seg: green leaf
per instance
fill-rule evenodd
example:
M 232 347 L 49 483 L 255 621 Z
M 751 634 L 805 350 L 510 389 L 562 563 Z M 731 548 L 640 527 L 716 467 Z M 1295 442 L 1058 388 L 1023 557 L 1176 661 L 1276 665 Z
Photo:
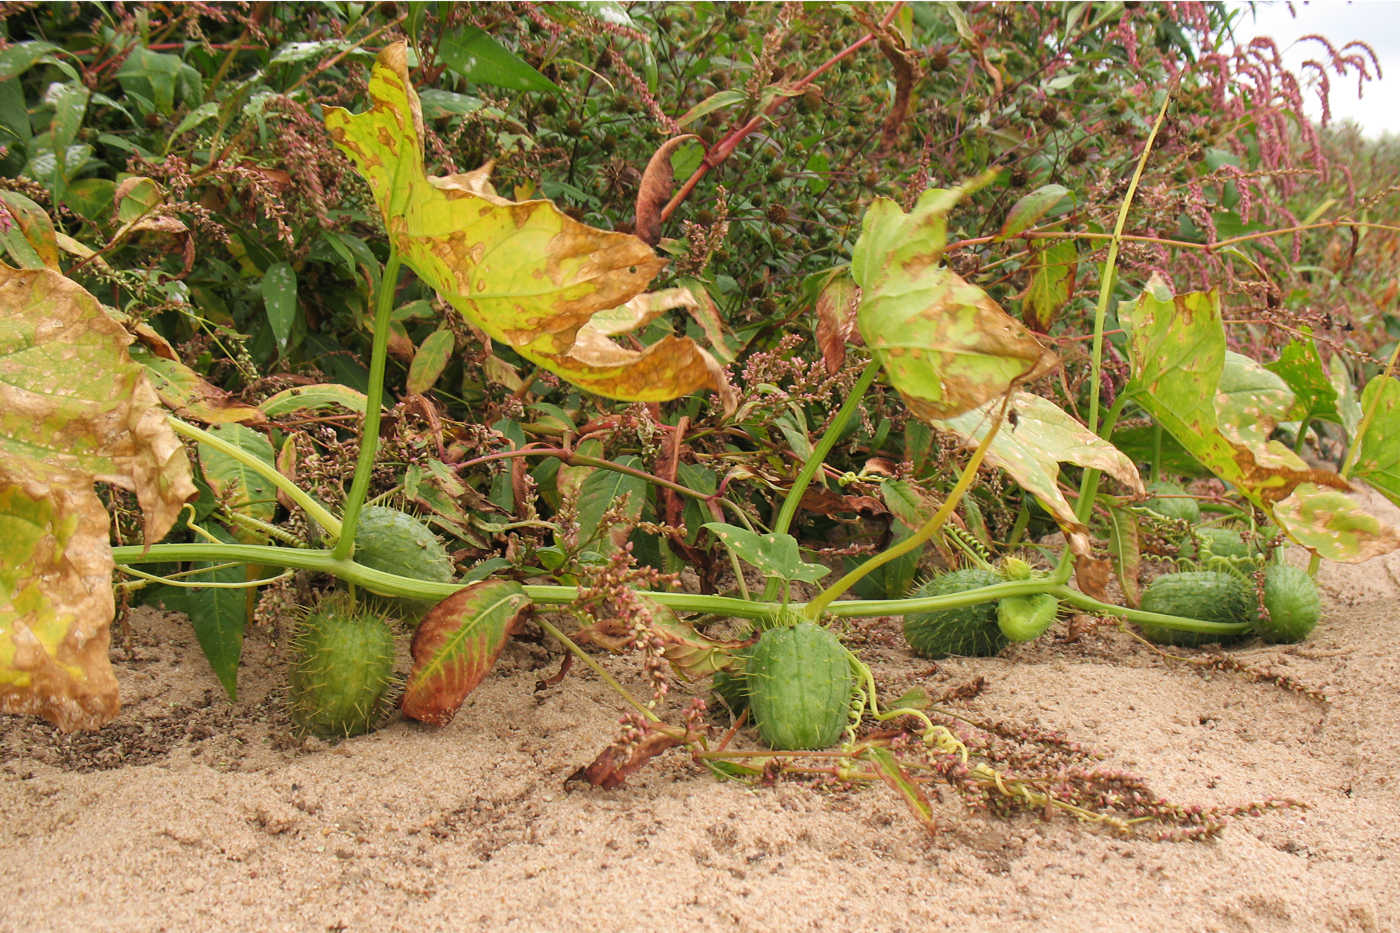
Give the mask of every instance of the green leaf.
M 0 81 L 6 81 L 20 75 L 33 65 L 52 52 L 60 51 L 59 47 L 49 42 L 35 40 L 15 43 L 0 51 Z
M 357 116 L 333 107 L 326 111 L 328 131 L 370 184 L 390 235 L 404 260 L 477 328 L 579 387 L 612 398 L 636 401 L 665 401 L 709 385 L 717 390 L 730 411 L 737 402 L 718 362 L 690 339 L 668 336 L 640 351 L 624 348 L 590 321 L 596 314 L 639 302 L 643 307 L 631 319 L 649 321 L 655 299 L 640 292 L 665 264 L 644 242 L 633 236 L 597 230 L 574 221 L 547 201 L 512 202 L 495 194 L 484 168 L 470 173 L 431 179 L 424 173 L 422 125 L 418 99 L 408 82 L 405 45 L 396 42 L 381 52 L 370 81 L 371 110 Z
M 498 580 L 470 583 L 431 609 L 418 627 L 412 642 L 413 665 L 401 704 L 404 715 L 436 725 L 445 725 L 453 718 L 468 694 L 477 686 L 493 666 L 509 635 L 530 603 L 522 587 L 514 582 Z
M 249 590 L 240 588 L 200 588 L 160 586 L 150 600 L 188 616 L 202 650 L 230 699 L 237 700 L 237 673 L 242 651 L 247 619 Z M 249 568 L 243 565 L 235 565 L 191 575 L 184 582 L 243 583 L 248 580 Z M 216 527 L 209 530 L 217 537 L 227 542 L 234 539 L 221 529 Z M 218 564 L 196 564 L 196 568 L 218 567 Z
M 1059 312 L 1069 301 L 1073 293 L 1078 269 L 1078 251 L 1072 240 L 1055 240 L 1047 246 L 1032 243 L 1030 260 L 1031 278 L 1022 303 L 1022 321 L 1046 333 Z
M 937 829 L 932 816 L 932 806 L 924 790 L 907 774 L 893 754 L 887 749 L 874 746 L 866 748 L 866 754 L 874 766 L 877 775 L 883 782 L 900 796 L 919 821 L 932 832 Z
M 1033 380 L 1051 371 L 1058 362 L 1020 323 L 1012 319 L 981 289 L 939 264 L 946 242 L 947 214 L 964 196 L 989 182 L 995 173 L 989 173 L 959 188 L 926 190 L 908 215 L 889 199 L 878 198 L 864 216 L 861 235 L 852 253 L 852 274 L 862 293 L 857 322 L 866 344 L 881 363 L 891 383 L 917 417 L 932 420 L 953 417 L 1004 394 L 1012 385 Z
M 487 84 L 522 91 L 540 91 L 561 93 L 560 88 L 519 57 L 502 46 L 481 29 L 467 24 L 457 32 L 443 37 L 438 44 L 438 57 L 450 69 L 467 80 L 479 84 Z
M 1070 194 L 1069 189 L 1059 184 L 1049 184 L 1041 187 L 1019 199 L 1008 214 L 995 239 L 999 241 L 1013 237 L 1027 230 L 1048 214 Z
M 1338 409 L 1338 393 L 1322 363 L 1314 341 L 1309 333 L 1304 338 L 1293 340 L 1283 348 L 1278 359 L 1264 367 L 1281 377 L 1294 394 L 1294 406 L 1285 420 L 1313 420 L 1318 419 L 1341 423 L 1341 415 Z
M 173 348 L 167 356 L 140 343 L 135 343 L 128 349 L 132 359 L 144 367 L 148 378 L 164 404 L 184 417 L 190 417 L 208 424 L 215 424 L 233 421 L 262 421 L 264 416 L 258 409 L 231 401 L 228 393 L 207 382 L 197 372 L 174 356 Z
M 829 574 L 829 569 L 821 565 L 801 562 L 798 542 L 791 535 L 770 533 L 761 535 L 744 528 L 719 522 L 710 522 L 702 526 L 714 534 L 736 557 L 760 570 L 764 575 L 788 581 L 814 582 Z
M 1114 507 L 1109 507 L 1109 553 L 1127 605 L 1136 608 L 1141 602 L 1141 589 L 1138 581 L 1141 562 L 1140 534 L 1137 514 L 1133 510 Z
M 258 406 L 267 417 L 276 418 L 297 413 L 339 408 L 362 415 L 367 411 L 367 398 L 365 394 L 347 386 L 335 383 L 292 387 L 270 396 Z
M 1226 350 L 1215 395 L 1217 423 L 1224 434 L 1237 444 L 1264 445 L 1278 423 L 1288 419 L 1295 403 L 1293 392 L 1283 379 L 1248 357 Z
M 202 472 L 205 480 L 219 499 L 233 511 L 264 521 L 271 521 L 275 516 L 277 505 L 275 487 L 262 475 L 253 471 L 243 463 L 201 442 L 199 449 Z M 274 467 L 276 456 L 270 441 L 262 434 L 241 424 L 232 423 L 212 426 L 209 433 Z
M 131 339 L 88 292 L 52 270 L 16 270 L 0 267 L 0 711 L 41 715 L 64 730 L 97 728 L 118 712 L 118 689 L 106 655 L 114 607 L 108 514 L 91 487 L 100 480 L 134 491 L 144 514 L 146 542 L 159 542 L 174 522 L 185 500 L 196 494 L 187 459 L 141 369 L 124 351 Z
M 266 316 L 277 342 L 279 351 L 285 353 L 296 315 L 297 307 L 297 276 L 291 265 L 286 262 L 278 262 L 269 266 L 261 281 L 261 292 L 264 302 Z
M 0 201 L 13 223 L 5 230 L 0 230 L 0 245 L 20 267 L 33 270 L 48 269 L 59 271 L 59 253 L 54 227 L 46 212 L 34 201 L 16 192 L 0 190 Z
M 909 536 L 933 514 L 917 485 L 903 480 L 889 480 L 880 485 L 881 499 L 891 514 L 889 541 L 891 545 L 897 544 Z M 858 597 L 872 599 L 901 598 L 909 594 L 918 571 L 920 552 L 916 550 L 888 562 L 856 581 L 852 588 Z M 846 569 L 851 570 L 863 562 L 864 558 L 849 557 L 845 562 Z M 912 421 L 910 426 L 922 424 Z
M 411 394 L 423 395 L 430 391 L 446 367 L 454 350 L 455 338 L 450 328 L 442 327 L 432 332 L 417 349 L 413 358 L 406 381 L 406 390 Z
M 1006 470 L 1021 487 L 1035 496 L 1062 528 L 1073 552 L 1085 556 L 1091 551 L 1087 530 L 1059 489 L 1058 476 L 1060 462 L 1097 469 L 1119 480 L 1137 495 L 1146 493 L 1133 462 L 1108 442 L 1094 434 L 1053 403 L 1033 394 L 1017 391 L 1006 412 L 1010 422 L 1001 426 L 987 451 L 986 462 Z M 965 446 L 974 448 L 981 443 L 1003 403 L 996 398 L 980 408 L 951 419 L 935 422 L 935 426 L 949 430 L 963 438 Z
M 1311 469 L 1298 455 L 1276 441 L 1266 439 L 1273 422 L 1292 407 L 1292 399 L 1281 379 L 1267 384 L 1257 375 L 1264 370 L 1250 361 L 1227 361 L 1219 295 L 1215 292 L 1174 296 L 1165 281 L 1155 276 L 1137 300 L 1120 304 L 1119 318 L 1126 330 L 1133 374 L 1125 390 L 1197 460 L 1273 517 L 1295 540 L 1329 560 L 1360 561 L 1400 548 L 1400 531 L 1380 523 L 1349 495 L 1350 486 L 1333 472 Z
M 677 125 L 682 128 L 691 123 L 713 112 L 739 104 L 747 100 L 747 95 L 743 91 L 730 89 L 716 92 L 691 108 L 677 120 Z
M 612 529 L 610 539 L 614 547 L 620 547 L 641 515 L 646 500 L 648 487 L 645 480 L 633 475 L 595 467 L 583 479 L 578 488 L 577 502 L 578 516 L 578 543 L 582 545 L 594 540 L 605 512 L 616 506 L 626 497 L 627 502 L 621 524 Z M 634 456 L 625 456 L 617 459 L 619 465 L 640 469 L 643 461 Z
M 1375 405 L 1375 412 L 1365 434 L 1358 441 L 1360 448 L 1353 469 L 1353 475 L 1371 484 L 1400 506 L 1400 380 L 1382 375 L 1372 379 L 1363 390 L 1360 404 L 1363 412 Z

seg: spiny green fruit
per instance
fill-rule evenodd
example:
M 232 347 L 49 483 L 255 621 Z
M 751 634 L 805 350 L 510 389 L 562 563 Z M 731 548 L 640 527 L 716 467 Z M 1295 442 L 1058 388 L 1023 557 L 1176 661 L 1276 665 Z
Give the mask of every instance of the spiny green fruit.
M 834 633 L 806 620 L 798 624 L 768 629 L 753 647 L 745 669 L 750 705 L 762 741 L 773 749 L 821 749 L 835 744 L 846 727 L 855 684 L 849 657 Z
M 1269 617 L 1267 622 L 1262 617 L 1256 620 L 1254 630 L 1266 641 L 1273 643 L 1289 643 L 1302 641 L 1307 637 L 1319 621 L 1321 609 L 1320 599 L 1315 582 L 1303 569 L 1286 564 L 1272 563 L 1264 571 L 1263 599 Z
M 377 570 L 433 582 L 451 582 L 456 574 L 453 562 L 442 543 L 425 524 L 410 514 L 392 508 L 380 506 L 365 506 L 360 513 L 355 535 L 354 561 Z M 438 600 L 405 600 L 409 605 L 426 609 Z M 385 604 L 372 600 L 371 605 L 380 606 Z
M 997 623 L 1000 630 L 1007 639 L 1014 642 L 1025 642 L 1033 640 L 1043 634 L 1055 620 L 1059 606 L 1059 600 L 1051 594 L 1041 593 L 1024 596 L 1003 598 L 997 602 Z
M 1007 640 L 997 623 L 996 602 L 988 602 L 950 609 L 912 613 L 906 616 L 903 623 L 905 637 L 917 655 L 935 660 L 952 655 L 973 656 L 993 656 L 1006 646 Z M 1004 578 L 996 572 L 979 568 L 964 568 L 936 576 L 914 592 L 919 597 L 948 595 L 1005 582 Z
M 1201 519 L 1201 513 L 1198 503 L 1179 486 L 1165 481 L 1158 481 L 1148 485 L 1147 489 L 1155 495 L 1143 504 L 1146 508 L 1166 518 L 1184 520 L 1192 524 L 1198 523 Z
M 1244 580 L 1234 574 L 1217 571 L 1190 571 L 1163 575 L 1152 581 L 1143 593 L 1140 608 L 1147 611 L 1212 622 L 1233 623 L 1253 621 L 1257 614 L 1253 591 Z M 1190 646 L 1221 640 L 1218 636 L 1183 631 L 1145 623 L 1138 623 L 1145 637 L 1157 643 Z
M 365 610 L 345 593 L 328 594 L 300 623 L 292 642 L 293 660 L 291 673 L 290 714 L 297 729 L 327 738 L 352 736 L 370 731 L 384 710 L 384 700 L 393 682 L 394 636 L 384 617 Z
M 1193 528 L 1190 537 L 1179 546 L 1178 552 L 1181 557 L 1194 558 L 1200 553 L 1207 551 L 1214 557 L 1232 557 L 1245 558 L 1254 556 L 1240 533 L 1236 529 L 1209 527 Z
M 445 548 L 427 525 L 408 513 L 384 506 L 366 506 L 361 511 L 355 535 L 355 560 L 369 567 L 389 573 L 441 582 L 451 582 L 455 567 Z
M 712 678 L 711 688 L 713 692 L 733 716 L 738 717 L 749 705 L 747 674 L 748 659 L 754 647 L 750 645 L 735 652 L 731 666 L 727 669 L 716 671 Z

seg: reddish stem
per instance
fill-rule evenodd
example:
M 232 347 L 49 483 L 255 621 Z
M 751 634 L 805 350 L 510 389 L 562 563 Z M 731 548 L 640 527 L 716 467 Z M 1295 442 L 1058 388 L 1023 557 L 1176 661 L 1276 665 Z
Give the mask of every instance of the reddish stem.
M 732 131 L 708 150 L 701 163 L 661 212 L 661 221 L 667 220 L 707 174 L 725 161 L 733 152 L 744 138 L 761 126 L 765 118 L 773 113 L 788 100 L 788 96 L 778 95 L 765 109 L 740 127 Z M 878 34 L 870 32 L 834 56 L 790 87 L 794 91 L 800 91 L 840 61 L 876 39 Z M 889 24 L 903 4 L 901 0 L 895 3 L 880 23 L 882 28 Z

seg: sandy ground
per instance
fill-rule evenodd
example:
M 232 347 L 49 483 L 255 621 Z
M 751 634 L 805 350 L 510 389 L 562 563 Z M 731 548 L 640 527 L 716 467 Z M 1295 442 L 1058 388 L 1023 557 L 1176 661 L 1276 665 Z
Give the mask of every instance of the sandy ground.
M 945 793 L 931 835 L 883 785 L 835 792 L 790 782 L 761 788 L 718 781 L 681 751 L 668 751 L 616 791 L 564 784 L 612 740 L 622 705 L 586 670 L 537 693 L 536 682 L 558 664 L 541 645 L 516 641 L 451 725 L 437 730 L 399 720 L 373 734 L 334 745 L 290 737 L 279 697 L 285 662 L 269 631 L 250 632 L 237 704 L 226 701 L 182 616 L 139 609 L 113 650 L 125 702 L 120 718 L 99 733 L 62 736 L 36 720 L 0 716 L 0 930 L 671 930 L 969 929 L 974 930 L 1399 930 L 1400 774 L 1400 553 L 1361 565 L 1323 567 L 1327 614 L 1304 645 L 1272 647 L 1249 641 L 1230 654 L 1325 693 L 1326 703 L 1243 675 L 1165 660 L 1113 628 L 1074 635 L 1063 621 L 1053 634 L 994 659 L 920 663 L 896 645 L 893 621 L 873 621 L 857 633 L 878 676 L 896 691 L 917 683 L 936 694 L 984 676 L 984 689 L 954 706 L 969 715 L 1062 732 L 1181 804 L 1228 805 L 1284 796 L 1308 805 L 1234 819 L 1219 837 L 1201 843 L 1121 837 L 1062 817 L 978 815 Z M 636 662 L 617 657 L 608 666 L 640 690 Z

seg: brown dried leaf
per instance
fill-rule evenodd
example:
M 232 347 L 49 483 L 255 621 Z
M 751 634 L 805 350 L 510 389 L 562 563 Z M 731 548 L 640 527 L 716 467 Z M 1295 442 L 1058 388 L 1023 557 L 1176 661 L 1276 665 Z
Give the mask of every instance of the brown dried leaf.
M 669 140 L 660 147 L 649 161 L 643 174 L 636 201 L 634 224 L 634 235 L 653 247 L 660 240 L 661 213 L 670 197 L 674 179 L 671 158 L 677 148 L 690 140 L 696 140 L 700 137 L 693 134 L 685 134 Z
M 823 287 L 816 300 L 817 323 L 816 328 L 816 338 L 827 372 L 832 375 L 839 371 L 845 360 L 847 343 L 854 341 L 858 344 L 862 342 L 857 327 L 857 312 L 859 307 L 860 293 L 849 273 L 842 273 L 835 276 Z

